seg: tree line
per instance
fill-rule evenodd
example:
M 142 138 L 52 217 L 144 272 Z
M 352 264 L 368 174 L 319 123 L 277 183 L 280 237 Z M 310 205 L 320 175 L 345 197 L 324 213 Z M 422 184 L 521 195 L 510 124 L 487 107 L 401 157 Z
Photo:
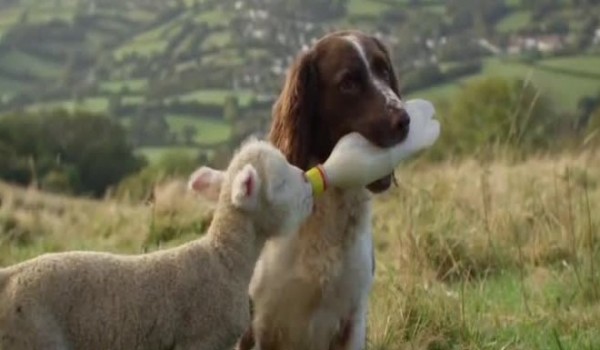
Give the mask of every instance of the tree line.
M 125 131 L 119 124 L 104 116 L 85 112 L 70 113 L 62 109 L 48 112 L 29 114 L 12 114 L 0 118 L 0 178 L 9 182 L 22 185 L 33 185 L 46 190 L 81 195 L 102 196 L 110 186 L 116 185 L 122 178 L 141 169 L 145 164 L 145 159 L 135 156 L 133 146 L 129 141 Z

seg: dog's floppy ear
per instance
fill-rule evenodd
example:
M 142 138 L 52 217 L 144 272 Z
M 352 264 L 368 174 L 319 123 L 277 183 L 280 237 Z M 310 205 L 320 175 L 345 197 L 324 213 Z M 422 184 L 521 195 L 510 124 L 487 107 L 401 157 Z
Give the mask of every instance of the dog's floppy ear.
M 396 72 L 392 63 L 390 52 L 386 46 L 382 41 L 375 37 L 371 35 L 371 39 L 375 42 L 379 49 L 385 53 L 388 66 L 388 68 L 392 76 L 391 77 L 390 85 L 391 89 L 395 92 L 398 97 L 401 98 L 401 93 L 400 95 L 398 79 Z
M 218 200 L 221 188 L 225 175 L 224 171 L 217 170 L 206 166 L 202 166 L 192 173 L 188 181 L 188 189 L 215 203 Z
M 280 149 L 290 163 L 302 169 L 306 169 L 309 165 L 310 147 L 311 142 L 310 135 L 314 133 L 314 129 L 318 100 L 318 80 L 313 51 L 307 51 L 298 57 L 289 71 L 282 91 L 273 108 L 273 122 L 269 137 L 271 142 Z

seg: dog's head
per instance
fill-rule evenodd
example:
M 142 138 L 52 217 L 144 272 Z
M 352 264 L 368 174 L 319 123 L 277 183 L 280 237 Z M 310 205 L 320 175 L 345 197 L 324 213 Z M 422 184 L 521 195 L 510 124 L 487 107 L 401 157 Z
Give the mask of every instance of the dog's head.
M 274 119 L 270 136 L 271 141 L 281 149 L 291 163 L 305 170 L 316 162 L 324 162 L 339 139 L 350 132 L 358 132 L 371 142 L 381 147 L 388 147 L 399 143 L 405 139 L 408 134 L 410 119 L 401 101 L 394 69 L 387 48 L 377 39 L 357 31 L 340 31 L 328 35 L 319 40 L 311 49 L 299 55 L 289 72 L 282 92 L 274 107 Z M 387 190 L 391 185 L 393 174 L 389 175 L 368 185 L 369 190 L 376 193 Z

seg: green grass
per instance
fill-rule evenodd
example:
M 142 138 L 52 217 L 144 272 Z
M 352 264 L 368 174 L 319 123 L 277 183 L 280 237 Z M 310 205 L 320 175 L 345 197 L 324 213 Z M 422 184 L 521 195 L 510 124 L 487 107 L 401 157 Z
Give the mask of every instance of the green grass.
M 517 271 L 473 283 L 467 286 L 462 297 L 465 303 L 464 318 L 469 328 L 478 330 L 478 336 L 488 341 L 503 344 L 518 341 L 521 345 L 531 349 L 559 349 L 553 331 L 557 331 L 562 346 L 566 349 L 580 349 L 593 344 L 595 348 L 600 345 L 600 335 L 590 329 L 582 329 L 578 332 L 562 329 L 561 323 L 568 320 L 567 307 L 561 304 L 565 302 L 559 298 L 578 293 L 573 273 L 545 268 L 531 268 L 524 271 L 524 280 Z M 590 317 L 590 312 L 583 309 L 580 311 L 582 317 Z M 493 323 L 505 324 L 498 330 Z M 460 293 L 460 288 L 455 288 L 456 296 Z M 510 317 L 512 322 L 506 319 Z
M 147 87 L 147 80 L 143 79 L 132 79 L 134 80 L 114 81 L 105 81 L 100 84 L 100 91 L 108 93 L 119 93 L 124 87 L 131 93 L 140 93 L 144 92 Z
M 503 62 L 493 59 L 487 61 L 482 74 L 489 75 L 496 75 L 508 77 L 526 78 L 530 76 L 533 83 L 543 92 L 551 96 L 554 101 L 557 108 L 561 110 L 573 111 L 577 106 L 579 99 L 585 96 L 595 93 L 600 85 L 600 80 L 575 76 L 542 70 L 524 64 L 516 63 Z
M 504 61 L 495 58 L 486 60 L 481 73 L 464 77 L 460 79 L 411 93 L 411 96 L 418 96 L 437 99 L 450 98 L 460 88 L 460 84 L 486 76 L 499 76 L 526 79 L 530 79 L 540 91 L 550 96 L 557 108 L 562 111 L 574 111 L 577 107 L 578 101 L 583 97 L 595 94 L 600 86 L 600 80 L 593 77 L 576 76 L 565 73 L 549 71 L 513 61 Z M 566 67 L 570 59 L 574 60 L 573 67 L 579 62 L 581 63 L 580 70 L 590 72 L 597 69 L 594 63 L 594 57 L 577 56 L 573 58 L 565 58 L 550 60 L 550 64 Z M 543 66 L 546 61 L 540 62 Z
M 207 50 L 217 48 L 222 48 L 227 46 L 231 43 L 232 39 L 232 35 L 230 31 L 218 31 L 220 32 L 215 32 L 209 35 L 202 44 L 202 49 Z
M 121 59 L 126 56 L 134 53 L 146 57 L 150 57 L 156 54 L 160 54 L 165 50 L 167 46 L 167 42 L 163 40 L 149 40 L 147 41 L 135 41 L 131 42 L 115 51 L 114 56 L 117 60 Z
M 208 55 L 204 55 L 202 58 L 201 64 L 204 65 L 217 68 L 229 68 L 241 66 L 245 64 L 245 59 L 239 53 L 237 49 L 233 48 L 226 48 L 228 49 L 221 48 L 215 53 Z
M 597 282 L 600 273 L 589 268 L 591 260 L 600 263 L 600 249 L 590 252 L 588 242 L 591 234 L 598 243 L 600 218 L 594 214 L 600 207 L 600 187 L 594 182 L 578 182 L 576 174 L 595 180 L 600 174 L 597 155 L 586 161 L 582 154 L 569 157 L 531 159 L 519 164 L 501 161 L 482 165 L 475 161 L 453 162 L 435 166 L 425 164 L 402 166 L 398 174 L 402 181 L 401 189 L 393 190 L 394 194 L 375 200 L 374 232 L 377 263 L 375 288 L 371 297 L 370 316 L 369 349 L 560 349 L 553 333 L 557 333 L 562 349 L 600 349 L 600 336 L 595 329 L 600 317 L 600 288 Z M 563 176 L 568 168 L 571 176 Z
M 0 77 L 0 96 L 5 97 L 11 97 L 18 93 L 26 90 L 32 87 L 32 85 L 28 83 L 21 81 L 11 79 L 4 77 Z
M 183 102 L 195 101 L 200 103 L 215 104 L 224 104 L 225 100 L 228 96 L 233 94 L 238 97 L 238 102 L 240 106 L 244 106 L 248 105 L 254 96 L 252 92 L 248 90 L 243 90 L 236 92 L 229 90 L 213 89 L 211 90 L 200 90 L 191 92 L 183 95 L 177 96 L 177 100 L 178 99 Z
M 194 69 L 198 67 L 198 63 L 197 60 L 189 60 L 189 61 L 178 63 L 176 66 L 176 71 L 179 72 L 189 69 Z
M 433 5 L 428 5 L 423 7 L 423 9 L 436 14 L 442 15 L 446 13 L 446 6 L 443 4 L 431 4 Z
M 73 100 L 51 102 L 38 104 L 30 106 L 26 109 L 32 111 L 36 111 L 60 108 L 65 109 L 69 111 L 80 110 L 97 113 L 105 113 L 108 109 L 108 99 L 103 97 L 89 97 L 78 103 Z
M 600 56 L 582 55 L 580 56 L 575 56 L 565 57 L 543 60 L 539 65 L 571 71 L 579 73 L 590 73 L 600 75 Z
M 222 11 L 218 10 L 214 10 L 210 11 L 205 11 L 199 12 L 194 18 L 195 23 L 202 23 L 212 27 L 220 25 L 226 25 L 229 21 L 229 16 Z
M 181 19 L 186 15 L 184 14 L 174 18 L 169 21 L 158 26 L 153 29 L 144 32 L 135 37 L 133 41 L 143 42 L 156 40 L 171 39 L 177 33 L 175 29 L 177 29 Z
M 197 154 L 199 148 L 193 147 L 176 146 L 172 147 L 143 147 L 138 149 L 138 152 L 147 158 L 150 163 L 153 164 L 159 161 L 164 155 L 174 151 L 189 154 L 187 155 L 193 156 Z
M 348 12 L 349 16 L 379 16 L 390 7 L 386 4 L 372 0 L 350 0 L 348 3 Z
M 122 103 L 125 105 L 138 105 L 143 104 L 146 100 L 147 99 L 143 96 L 139 96 L 131 95 L 130 96 L 126 96 L 122 97 Z
M 30 10 L 27 20 L 28 23 L 39 23 L 48 22 L 52 20 L 61 20 L 69 22 L 74 18 L 74 12 L 68 10 L 64 11 L 60 10 L 50 10 L 42 8 L 38 9 Z
M 422 89 L 414 92 L 408 95 L 409 98 L 424 98 L 433 100 L 437 100 L 450 97 L 454 95 L 460 88 L 459 84 L 455 83 L 446 83 L 431 87 L 426 89 Z
M 206 118 L 186 116 L 167 116 L 167 122 L 171 131 L 175 131 L 178 135 L 179 139 L 183 141 L 183 130 L 188 126 L 193 126 L 197 132 L 194 141 L 203 144 L 211 144 L 225 141 L 230 138 L 231 128 L 229 124 L 223 121 L 210 118 Z
M 106 32 L 113 35 L 120 33 L 126 33 L 130 31 L 131 27 L 127 24 L 117 20 L 114 17 L 106 15 L 101 17 L 96 25 L 97 29 L 101 31 Z
M 114 35 L 105 32 L 99 31 L 90 31 L 86 38 L 86 44 L 92 51 L 96 51 L 103 50 L 111 46 Z
M 156 13 L 150 10 L 146 10 L 138 8 L 139 9 L 137 9 L 133 11 L 128 11 L 125 15 L 127 18 L 133 20 L 137 22 L 146 22 L 146 23 L 150 22 L 156 18 Z M 124 13 L 120 12 L 114 11 L 118 14 L 122 14 Z
M 10 7 L 12 8 L 7 8 L 0 11 L 0 26 L 9 26 L 15 24 L 19 19 L 22 9 L 18 7 Z
M 18 22 L 21 13 L 21 9 L 13 7 L 9 9 L 3 9 L 0 13 L 0 35 L 2 35 L 14 25 Z
M 0 63 L 5 69 L 17 72 L 27 72 L 41 79 L 50 80 L 57 79 L 62 73 L 62 67 L 58 64 L 18 51 L 13 50 L 1 56 L 0 59 Z
M 114 52 L 114 56 L 116 59 L 120 59 L 127 54 L 136 53 L 143 56 L 151 56 L 155 54 L 162 53 L 166 48 L 170 39 L 177 34 L 178 24 L 179 26 L 181 17 L 177 17 L 150 30 L 148 30 L 136 36 L 123 45 Z
M 518 8 L 522 6 L 522 0 L 505 0 L 506 5 L 511 8 Z
M 531 19 L 531 12 L 524 10 L 520 10 L 512 13 L 507 16 L 500 21 L 498 23 L 496 28 L 499 32 L 504 33 L 513 32 L 525 26 L 530 23 Z
M 21 20 L 24 13 L 27 13 L 26 18 L 26 23 L 30 24 L 47 22 L 53 20 L 60 19 L 58 20 L 70 21 L 73 19 L 75 12 L 75 3 L 71 1 L 62 1 L 66 4 L 60 8 L 56 8 L 51 1 L 39 1 L 37 2 L 31 2 L 24 4 L 23 3 L 7 8 L 3 9 L 0 13 L 0 31 L 4 31 Z

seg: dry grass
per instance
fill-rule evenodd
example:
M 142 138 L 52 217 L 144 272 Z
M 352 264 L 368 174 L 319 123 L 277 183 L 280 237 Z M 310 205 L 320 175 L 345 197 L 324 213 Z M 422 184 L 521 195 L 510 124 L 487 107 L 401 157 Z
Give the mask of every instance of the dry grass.
M 596 331 L 600 320 L 600 233 L 600 157 L 587 155 L 537 158 L 518 164 L 499 161 L 484 165 L 473 161 L 438 165 L 414 164 L 398 171 L 400 187 L 376 199 L 374 224 L 377 250 L 377 278 L 371 300 L 369 331 L 369 349 L 600 349 L 600 334 Z M 158 190 L 155 205 L 136 206 L 110 201 L 97 202 L 59 197 L 0 186 L 0 265 L 10 264 L 44 252 L 74 249 L 90 249 L 132 253 L 174 245 L 194 238 L 203 232 L 210 216 L 207 206 L 181 193 L 183 185 L 175 183 Z
M 600 349 L 600 336 L 595 330 L 600 321 L 600 287 L 598 269 L 600 262 L 599 238 L 600 218 L 600 160 L 596 156 L 582 156 L 556 159 L 532 159 L 519 165 L 501 161 L 482 166 L 474 162 L 408 169 L 399 172 L 400 188 L 376 202 L 375 232 L 378 250 L 377 286 L 371 299 L 372 304 L 370 340 L 372 349 Z
M 174 181 L 156 189 L 154 202 L 136 206 L 110 200 L 98 201 L 70 198 L 57 195 L 43 194 L 33 190 L 16 189 L 0 183 L 0 266 L 6 265 L 44 253 L 69 250 L 98 250 L 125 253 L 137 253 L 172 246 L 198 237 L 205 229 L 210 220 L 212 208 L 193 197 L 185 191 L 184 184 Z

